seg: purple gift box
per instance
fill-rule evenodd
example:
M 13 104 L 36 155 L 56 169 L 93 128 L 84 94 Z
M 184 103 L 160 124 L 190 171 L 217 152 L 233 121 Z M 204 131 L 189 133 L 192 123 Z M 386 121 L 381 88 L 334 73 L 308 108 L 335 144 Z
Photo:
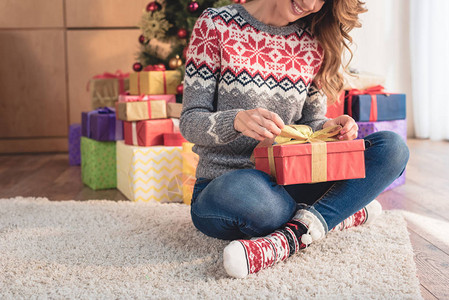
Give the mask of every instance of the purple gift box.
M 407 142 L 407 120 L 403 119 L 403 120 L 384 121 L 372 122 L 357 122 L 359 127 L 358 134 L 358 138 L 364 138 L 369 135 L 375 132 L 382 131 L 390 131 L 394 132 L 398 134 Z M 404 173 L 398 178 L 390 185 L 383 191 L 386 191 L 392 189 L 405 183 L 405 170 Z
M 81 135 L 99 141 L 110 141 L 123 140 L 123 122 L 116 119 L 115 109 L 107 107 L 103 107 L 89 112 L 82 112 L 82 128 Z
M 80 150 L 81 126 L 81 124 L 71 124 L 69 128 L 69 133 L 68 140 L 69 148 L 68 146 L 69 152 L 69 164 L 73 166 L 80 165 L 81 161 Z

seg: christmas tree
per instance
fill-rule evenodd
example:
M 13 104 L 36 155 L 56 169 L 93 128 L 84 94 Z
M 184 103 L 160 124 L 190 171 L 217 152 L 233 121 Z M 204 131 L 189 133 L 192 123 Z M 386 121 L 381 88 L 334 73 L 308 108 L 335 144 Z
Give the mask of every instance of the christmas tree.
M 243 3 L 247 1 L 243 0 L 156 0 L 148 3 L 145 9 L 139 25 L 143 33 L 139 37 L 139 42 L 141 45 L 141 49 L 138 55 L 138 61 L 133 66 L 134 71 L 139 71 L 148 66 L 156 66 L 160 68 L 163 66 L 168 69 L 181 69 L 182 73 L 185 61 L 185 54 L 192 30 L 197 19 L 204 10 L 209 7 L 219 7 L 235 3 Z

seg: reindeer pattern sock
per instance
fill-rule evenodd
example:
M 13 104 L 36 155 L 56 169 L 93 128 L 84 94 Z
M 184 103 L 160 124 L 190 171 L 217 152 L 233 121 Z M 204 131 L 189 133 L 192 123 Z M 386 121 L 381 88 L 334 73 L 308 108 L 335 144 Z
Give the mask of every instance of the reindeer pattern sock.
M 230 276 L 238 278 L 244 278 L 249 274 L 254 273 L 272 266 L 277 263 L 286 259 L 301 249 L 305 248 L 311 243 L 325 237 L 325 229 L 321 222 L 314 214 L 307 210 L 300 209 L 291 221 L 287 223 L 285 227 L 265 237 L 254 238 L 250 240 L 237 240 L 232 242 L 224 249 L 223 256 L 224 266 L 226 271 Z M 382 212 L 381 204 L 374 199 L 370 204 L 345 220 L 332 229 L 334 231 L 341 230 L 371 222 Z
M 249 274 L 258 272 L 286 259 L 301 249 L 305 248 L 314 238 L 316 240 L 325 237 L 325 229 L 321 222 L 314 214 L 306 210 L 300 209 L 293 218 L 284 228 L 264 237 L 256 238 L 249 240 L 237 240 L 232 242 L 224 249 L 223 256 L 224 266 L 226 271 L 230 276 L 238 278 L 244 278 Z M 309 237 L 304 240 L 304 236 Z
M 341 231 L 349 228 L 372 223 L 382 212 L 382 205 L 376 200 L 374 200 L 366 206 L 354 214 L 343 221 L 332 229 L 331 231 Z

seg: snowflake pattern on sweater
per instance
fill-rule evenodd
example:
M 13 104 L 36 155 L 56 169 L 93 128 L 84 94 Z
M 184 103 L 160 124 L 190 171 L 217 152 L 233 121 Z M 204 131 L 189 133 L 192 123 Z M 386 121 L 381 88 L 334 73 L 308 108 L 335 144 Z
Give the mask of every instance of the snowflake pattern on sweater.
M 181 131 L 186 139 L 196 144 L 193 149 L 201 157 L 197 169 L 197 177 L 213 179 L 231 170 L 254 167 L 249 160 L 251 154 L 258 141 L 242 135 L 234 129 L 234 118 L 239 111 L 261 107 L 277 113 L 283 120 L 285 124 L 306 124 L 317 130 L 325 123 L 326 99 L 314 86 L 313 80 L 319 69 L 323 60 L 323 50 L 307 28 L 300 21 L 283 27 L 270 26 L 262 23 L 250 15 L 243 6 L 236 4 L 216 9 L 206 9 L 198 19 L 193 30 L 187 53 L 184 87 L 183 109 L 180 124 Z

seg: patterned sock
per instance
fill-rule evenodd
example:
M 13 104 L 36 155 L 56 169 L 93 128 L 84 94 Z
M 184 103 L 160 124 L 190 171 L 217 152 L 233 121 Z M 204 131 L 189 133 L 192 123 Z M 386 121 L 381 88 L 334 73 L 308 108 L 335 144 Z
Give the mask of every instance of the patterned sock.
M 372 223 L 377 217 L 381 215 L 382 211 L 382 205 L 376 200 L 374 200 L 368 204 L 368 205 L 357 212 L 353 215 L 349 217 L 333 228 L 331 231 L 341 231 L 348 228 Z
M 258 272 L 286 259 L 301 249 L 305 248 L 311 243 L 324 237 L 325 235 L 324 229 L 317 217 L 307 210 L 298 210 L 294 218 L 287 224 L 285 228 L 276 231 L 268 236 L 249 240 L 239 240 L 231 242 L 224 250 L 223 257 L 225 270 L 230 276 L 238 278 L 244 278 L 249 274 Z M 342 230 L 364 224 L 369 224 L 383 212 L 380 203 L 374 199 L 371 203 L 333 228 L 332 231 Z
M 307 210 L 301 209 L 296 213 L 294 217 L 284 228 L 264 237 L 256 238 L 249 240 L 237 240 L 230 243 L 224 250 L 223 255 L 224 267 L 229 276 L 240 278 L 245 278 L 249 273 L 254 273 L 272 266 L 276 263 L 284 260 L 298 251 L 306 247 L 312 242 L 324 238 L 325 234 L 325 230 L 320 220 L 314 214 Z

